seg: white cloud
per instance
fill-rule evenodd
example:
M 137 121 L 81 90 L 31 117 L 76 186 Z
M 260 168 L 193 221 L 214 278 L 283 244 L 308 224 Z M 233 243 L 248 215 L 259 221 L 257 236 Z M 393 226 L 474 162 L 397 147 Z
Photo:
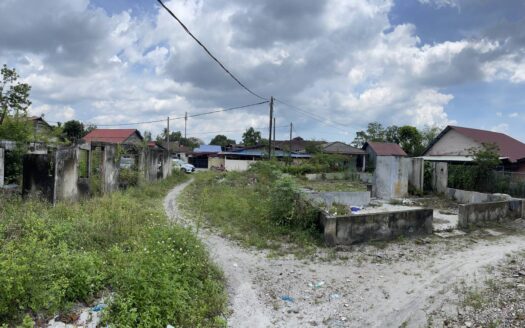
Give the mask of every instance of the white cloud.
M 503 123 L 496 125 L 491 128 L 491 131 L 495 132 L 508 133 L 509 127 L 509 125 L 505 123 Z

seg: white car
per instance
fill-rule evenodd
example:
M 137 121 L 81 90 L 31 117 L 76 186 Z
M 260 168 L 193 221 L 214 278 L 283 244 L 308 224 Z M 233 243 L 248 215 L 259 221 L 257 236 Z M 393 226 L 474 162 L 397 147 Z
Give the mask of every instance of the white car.
M 191 164 L 187 163 L 180 159 L 173 159 L 173 167 L 176 168 L 177 168 L 186 173 L 190 173 L 195 171 L 195 167 Z

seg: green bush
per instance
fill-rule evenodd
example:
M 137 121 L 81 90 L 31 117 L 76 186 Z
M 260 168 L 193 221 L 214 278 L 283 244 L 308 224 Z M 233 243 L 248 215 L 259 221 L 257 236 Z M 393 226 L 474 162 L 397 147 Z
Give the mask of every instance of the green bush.
M 125 188 L 139 185 L 140 177 L 140 171 L 129 168 L 121 168 L 119 171 L 119 186 Z
M 192 233 L 168 222 L 162 207 L 162 198 L 173 185 L 187 178 L 182 174 L 176 174 L 167 180 L 75 204 L 59 204 L 53 207 L 45 203 L 34 200 L 23 202 L 19 199 L 11 199 L 0 206 L 0 322 L 16 324 L 22 321 L 26 312 L 49 318 L 60 312 L 66 311 L 76 302 L 93 302 L 102 290 L 111 290 L 114 298 L 104 315 L 104 322 L 121 327 L 147 327 L 172 325 L 179 327 L 216 327 L 225 308 L 226 300 L 221 273 L 211 262 L 203 246 Z

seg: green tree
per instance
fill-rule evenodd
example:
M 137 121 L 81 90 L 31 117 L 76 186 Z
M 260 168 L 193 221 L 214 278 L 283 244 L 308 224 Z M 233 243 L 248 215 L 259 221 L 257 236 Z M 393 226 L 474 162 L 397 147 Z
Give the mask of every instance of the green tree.
M 65 122 L 62 129 L 64 137 L 71 142 L 73 142 L 80 139 L 84 136 L 84 125 L 79 121 L 75 120 L 71 120 L 66 122 Z
M 385 140 L 388 142 L 399 144 L 400 143 L 399 134 L 399 127 L 395 125 L 394 125 L 387 127 L 385 130 Z
M 254 146 L 260 143 L 261 143 L 262 140 L 260 131 L 256 131 L 253 127 L 251 127 L 245 131 L 242 136 L 242 140 L 244 145 L 247 146 Z
M 219 135 L 221 134 L 217 135 L 210 141 L 210 145 L 217 145 L 223 147 L 225 147 L 232 144 L 235 144 L 235 140 L 229 139 L 224 135 Z
M 31 104 L 29 97 L 31 87 L 27 84 L 18 82 L 19 76 L 15 69 L 11 69 L 4 65 L 0 71 L 0 125 L 3 125 L 7 117 L 10 116 L 17 118 L 27 116 L 27 110 Z
M 400 145 L 407 154 L 411 156 L 419 156 L 424 149 L 422 142 L 422 137 L 418 129 L 412 126 L 407 125 L 401 127 L 398 129 L 399 143 Z
M 363 146 L 366 142 L 370 141 L 381 142 L 386 142 L 386 131 L 382 124 L 378 122 L 373 122 L 368 124 L 366 131 L 360 131 L 356 132 L 356 138 L 352 141 L 352 145 L 359 148 Z
M 422 141 L 423 145 L 425 148 L 429 146 L 434 139 L 438 136 L 442 129 L 442 128 L 435 126 L 425 126 L 420 132 L 422 136 Z

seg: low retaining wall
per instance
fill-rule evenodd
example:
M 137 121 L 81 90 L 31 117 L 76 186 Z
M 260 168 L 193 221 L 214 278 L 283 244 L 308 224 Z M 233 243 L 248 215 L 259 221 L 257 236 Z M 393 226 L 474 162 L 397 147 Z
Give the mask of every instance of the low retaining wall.
M 321 214 L 321 224 L 324 229 L 324 234 L 325 242 L 329 245 L 347 245 L 361 242 L 377 240 L 391 240 L 397 237 L 402 236 L 427 235 L 432 233 L 433 209 L 415 209 L 405 211 L 374 213 L 335 217 L 328 216 L 324 213 Z
M 457 201 L 459 203 L 465 204 L 480 203 L 489 202 L 506 201 L 511 199 L 512 197 L 508 195 L 502 194 L 495 194 L 483 193 L 472 191 L 463 190 L 450 188 L 446 188 L 446 196 L 450 199 Z
M 310 181 L 321 180 L 343 180 L 347 179 L 350 175 L 355 174 L 354 172 L 334 172 L 332 173 L 323 173 L 305 174 L 305 178 Z
M 341 204 L 349 206 L 362 206 L 370 204 L 370 191 L 364 192 L 305 192 L 305 197 L 315 202 L 321 202 L 328 206 L 333 205 L 331 204 L 335 203 Z
M 514 200 L 493 202 L 459 205 L 458 226 L 460 228 L 467 228 L 475 226 L 485 226 L 500 222 L 522 218 L 525 211 L 525 205 L 523 200 L 519 199 L 512 199 Z

